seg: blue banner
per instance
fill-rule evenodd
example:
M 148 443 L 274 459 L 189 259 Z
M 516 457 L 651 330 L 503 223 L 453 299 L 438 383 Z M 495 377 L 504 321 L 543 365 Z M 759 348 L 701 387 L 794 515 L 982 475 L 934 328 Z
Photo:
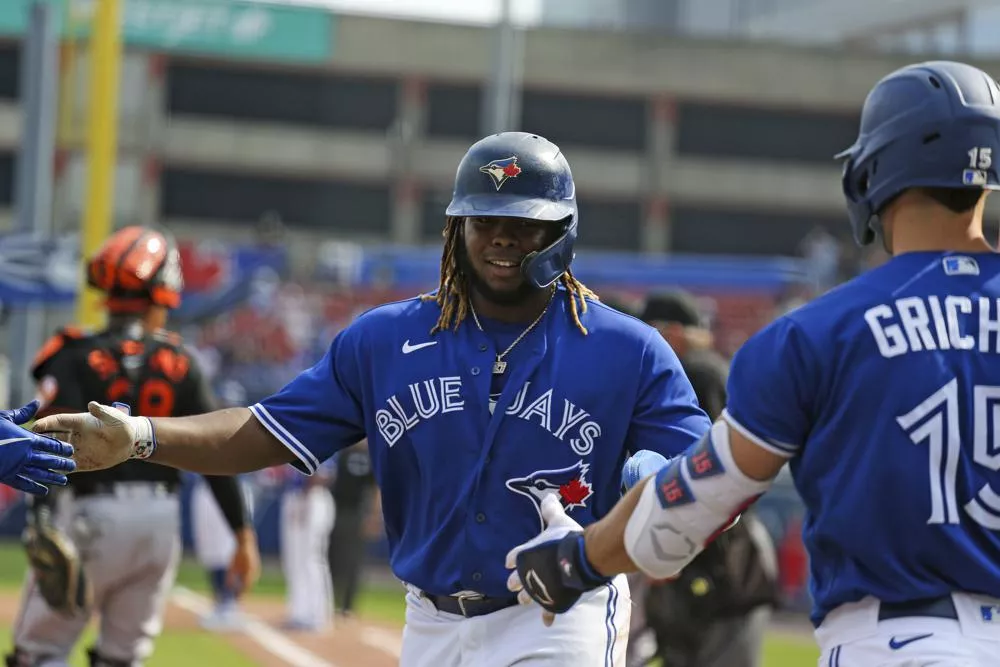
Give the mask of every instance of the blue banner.
M 650 289 L 670 286 L 691 289 L 724 289 L 728 291 L 756 291 L 777 292 L 790 285 L 804 282 L 808 278 L 803 260 L 785 257 L 712 256 L 674 255 L 639 255 L 631 253 L 609 253 L 588 250 L 580 253 L 573 263 L 573 274 L 588 284 L 605 288 Z M 417 289 L 432 289 L 439 280 L 440 248 L 386 247 L 377 249 L 366 249 L 357 272 L 359 283 L 367 285 L 411 286 Z
M 77 235 L 49 238 L 27 233 L 0 235 L 0 304 L 21 306 L 70 304 L 75 300 L 80 276 L 79 243 Z

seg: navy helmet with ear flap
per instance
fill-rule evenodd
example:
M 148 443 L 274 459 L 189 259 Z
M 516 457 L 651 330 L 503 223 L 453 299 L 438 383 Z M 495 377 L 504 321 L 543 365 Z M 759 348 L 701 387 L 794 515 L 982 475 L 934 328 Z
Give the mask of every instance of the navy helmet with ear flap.
M 975 67 L 952 61 L 931 61 L 905 67 L 885 76 L 868 94 L 862 111 L 859 136 L 852 146 L 835 157 L 845 160 L 842 183 L 855 239 L 861 245 L 868 245 L 882 232 L 878 215 L 884 206 L 903 191 L 914 187 L 1000 189 L 997 162 L 1000 158 L 1000 90 L 991 76 Z
M 557 223 L 562 226 L 560 235 L 553 243 L 539 251 L 530 253 L 521 263 L 521 272 L 529 282 L 539 288 L 551 285 L 568 269 L 574 257 L 573 247 L 577 236 L 578 218 L 574 181 L 567 161 L 557 146 L 540 136 L 521 132 L 503 132 L 481 139 L 468 150 L 458 166 L 452 200 L 446 210 L 446 215 L 456 217 L 518 217 Z

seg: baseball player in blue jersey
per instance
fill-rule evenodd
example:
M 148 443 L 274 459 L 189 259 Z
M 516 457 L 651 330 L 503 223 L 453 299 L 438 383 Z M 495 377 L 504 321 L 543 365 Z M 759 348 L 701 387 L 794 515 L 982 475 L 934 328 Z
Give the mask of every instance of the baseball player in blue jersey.
M 72 459 L 73 449 L 70 445 L 51 438 L 36 434 L 21 427 L 34 417 L 41 405 L 37 399 L 16 410 L 0 410 L 0 482 L 18 490 L 35 495 L 47 495 L 49 485 L 66 486 L 67 479 L 64 473 L 72 472 L 76 466 Z
M 650 462 L 681 454 L 711 426 L 668 343 L 650 326 L 600 304 L 570 269 L 578 226 L 575 188 L 568 163 L 557 146 L 536 135 L 512 132 L 485 137 L 470 148 L 458 167 L 453 200 L 447 208 L 440 285 L 435 293 L 377 307 L 361 315 L 336 337 L 325 356 L 276 394 L 252 406 L 181 419 L 134 418 L 92 402 L 89 414 L 59 415 L 43 420 L 35 428 L 71 432 L 80 469 L 109 466 L 133 455 L 203 473 L 232 474 L 288 462 L 309 474 L 336 452 L 367 437 L 375 476 L 380 488 L 392 570 L 409 588 L 401 665 L 534 665 L 624 665 L 630 598 L 621 576 L 583 595 L 578 605 L 554 628 L 540 628 L 532 608 L 522 606 L 508 589 L 504 555 L 542 529 L 542 499 L 549 495 L 582 526 L 604 516 L 620 498 L 623 469 L 631 454 Z
M 654 577 L 671 577 L 689 562 L 720 527 L 766 490 L 787 460 L 807 510 L 803 536 L 811 561 L 812 618 L 822 653 L 821 665 L 983 667 L 1000 661 L 1000 417 L 1000 258 L 983 236 L 982 217 L 987 191 L 1000 189 L 996 156 L 1000 149 L 1000 89 L 989 75 L 964 63 L 930 62 L 899 69 L 878 83 L 865 100 L 858 140 L 844 154 L 843 187 L 856 240 L 863 246 L 879 239 L 892 259 L 775 321 L 750 339 L 732 360 L 727 409 L 705 438 L 634 489 L 601 521 L 580 532 L 556 504 L 546 500 L 547 531 L 509 554 L 510 587 L 553 613 L 571 609 L 577 596 L 606 580 L 606 575 L 637 568 Z

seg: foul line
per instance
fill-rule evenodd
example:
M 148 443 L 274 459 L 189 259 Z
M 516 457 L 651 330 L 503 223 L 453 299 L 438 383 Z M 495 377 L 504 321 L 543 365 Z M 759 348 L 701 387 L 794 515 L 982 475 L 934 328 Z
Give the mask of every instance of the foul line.
M 326 661 L 315 654 L 303 648 L 252 615 L 244 612 L 245 624 L 245 634 L 270 653 L 294 667 L 337 667 L 333 663 Z M 206 598 L 188 589 L 179 586 L 174 588 L 171 599 L 178 606 L 196 615 L 202 615 L 211 611 L 211 605 Z

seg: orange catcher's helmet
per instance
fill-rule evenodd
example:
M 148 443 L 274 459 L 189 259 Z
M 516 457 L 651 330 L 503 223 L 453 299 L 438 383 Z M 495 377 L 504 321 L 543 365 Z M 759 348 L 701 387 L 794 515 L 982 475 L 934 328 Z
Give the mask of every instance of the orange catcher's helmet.
M 88 284 L 108 294 L 107 307 L 113 312 L 141 312 L 152 304 L 174 309 L 180 305 L 183 282 L 179 251 L 174 238 L 169 232 L 138 226 L 128 226 L 119 230 L 109 237 L 87 264 Z

